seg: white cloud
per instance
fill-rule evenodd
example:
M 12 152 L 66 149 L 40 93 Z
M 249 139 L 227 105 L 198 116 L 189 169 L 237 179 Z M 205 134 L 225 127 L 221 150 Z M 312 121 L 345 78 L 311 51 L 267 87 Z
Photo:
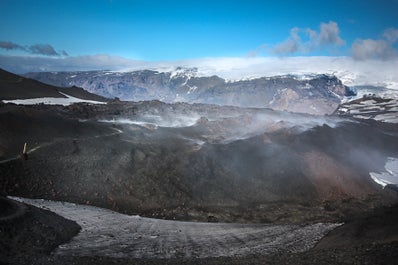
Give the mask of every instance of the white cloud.
M 254 50 L 250 51 L 247 55 L 247 57 L 255 57 L 259 55 L 262 51 L 267 49 L 268 48 L 267 46 L 269 45 L 264 44 L 262 45 L 261 45 Z
M 384 31 L 383 36 L 388 42 L 393 43 L 394 43 L 398 41 L 398 29 L 393 28 L 389 28 Z
M 318 37 L 319 44 L 324 45 L 322 44 L 329 45 L 333 45 L 340 46 L 345 44 L 345 41 L 339 36 L 340 32 L 338 25 L 336 22 L 331 21 L 328 23 L 321 23 L 319 36 Z
M 384 31 L 382 35 L 383 39 L 358 39 L 353 43 L 352 48 L 352 55 L 354 59 L 359 60 L 375 59 L 388 60 L 394 59 L 398 56 L 398 52 L 396 48 L 394 48 L 394 43 L 398 42 L 398 29 L 393 28 L 389 28 Z
M 320 27 L 319 32 L 315 30 L 308 28 L 301 28 L 295 27 L 290 30 L 290 36 L 284 41 L 276 45 L 272 50 L 275 54 L 284 55 L 299 52 L 307 53 L 316 50 L 321 49 L 332 46 L 341 46 L 345 44 L 345 41 L 339 36 L 340 32 L 337 22 L 330 21 L 329 23 L 321 23 Z
M 390 44 L 390 43 L 384 40 L 379 40 L 367 39 L 363 40 L 359 39 L 354 42 L 352 49 L 352 55 L 354 59 L 358 60 L 375 59 L 379 59 L 386 60 L 394 58 L 397 56 L 397 52 Z
M 294 38 L 290 38 L 275 46 L 273 50 L 275 54 L 289 54 L 294 53 L 298 51 L 300 46 L 301 46 L 301 42 L 298 42 L 293 39 Z
M 283 55 L 295 53 L 296 52 L 303 51 L 304 44 L 303 46 L 302 40 L 300 36 L 300 31 L 304 31 L 302 29 L 295 27 L 290 30 L 290 36 L 284 41 L 278 44 L 273 48 L 273 53 Z M 311 34 L 310 37 L 311 39 Z

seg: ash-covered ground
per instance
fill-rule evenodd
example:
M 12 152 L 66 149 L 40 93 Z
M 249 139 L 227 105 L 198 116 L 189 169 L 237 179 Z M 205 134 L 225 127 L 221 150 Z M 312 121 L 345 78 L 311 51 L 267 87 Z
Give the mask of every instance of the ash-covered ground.
M 322 223 L 303 225 L 244 224 L 230 223 L 188 222 L 164 220 L 126 215 L 97 207 L 60 202 L 19 198 L 13 198 L 19 201 L 52 211 L 81 225 L 82 231 L 68 243 L 61 245 L 54 254 L 65 256 L 91 256 L 121 258 L 143 258 L 147 259 L 154 258 L 160 259 L 181 258 L 234 257 L 239 257 L 258 254 L 267 255 L 282 251 L 291 252 L 302 252 L 310 249 L 326 234 L 341 224 Z
M 74 104 L 70 106 L 53 106 L 43 105 L 23 106 L 0 104 L 0 190 L 4 195 L 72 202 L 107 208 L 121 213 L 167 220 L 285 225 L 304 225 L 348 222 L 365 215 L 380 207 L 393 205 L 397 200 L 395 192 L 376 183 L 369 174 L 385 172 L 387 160 L 398 157 L 398 128 L 396 124 L 331 116 L 316 116 L 275 111 L 268 109 L 245 109 L 234 107 L 183 103 L 167 104 L 156 101 L 131 103 L 114 101 L 104 105 Z M 20 156 L 24 142 L 28 144 L 28 160 L 23 160 Z

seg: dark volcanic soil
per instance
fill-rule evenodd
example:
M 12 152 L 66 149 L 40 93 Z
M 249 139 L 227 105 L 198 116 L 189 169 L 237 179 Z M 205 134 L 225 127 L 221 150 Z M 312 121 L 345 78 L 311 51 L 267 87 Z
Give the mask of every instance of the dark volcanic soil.
M 43 210 L 7 199 L 0 196 L 0 208 L 2 212 L 0 214 L 0 264 L 19 264 L 31 262 L 31 258 L 38 255 L 47 255 L 57 246 L 68 241 L 79 232 L 80 228 L 75 222 L 65 219 L 49 211 Z
M 243 257 L 208 258 L 198 259 L 124 259 L 97 257 L 80 257 L 49 255 L 47 251 L 42 251 L 40 247 L 30 248 L 30 244 L 35 244 L 36 237 L 28 236 L 24 239 L 23 244 L 19 241 L 11 246 L 14 247 L 18 246 L 19 251 L 15 252 L 13 258 L 8 260 L 9 264 L 40 264 L 44 265 L 51 264 L 74 264 L 78 265 L 85 264 L 97 264 L 101 265 L 112 264 L 146 264 L 150 265 L 165 264 L 212 264 L 216 265 L 227 264 L 237 265 L 250 264 L 318 264 L 395 264 L 398 257 L 398 243 L 397 239 L 398 235 L 397 225 L 398 217 L 398 205 L 390 208 L 381 208 L 369 214 L 362 214 L 357 216 L 342 226 L 331 232 L 319 242 L 316 247 L 306 252 L 300 253 L 289 253 L 283 252 L 273 255 L 262 256 L 262 255 Z M 28 218 L 23 221 L 30 225 L 37 225 L 37 218 L 38 214 L 32 218 Z M 17 230 L 23 234 L 27 229 Z M 54 222 L 51 220 L 42 218 L 42 220 Z
M 4 120 L 2 134 L 8 134 L 9 138 L 1 138 L 3 157 L 7 158 L 20 151 L 25 138 L 33 139 L 35 150 L 30 149 L 29 160 L 16 159 L 0 163 L 0 189 L 8 195 L 49 199 L 91 204 L 127 213 L 159 218 L 205 221 L 293 223 L 345 220 L 354 214 L 393 202 L 396 198 L 377 184 L 369 177 L 369 172 L 382 172 L 387 157 L 398 155 L 397 126 L 341 121 L 336 118 L 327 118 L 263 110 L 184 104 L 167 104 L 156 102 L 122 103 L 115 102 L 104 106 L 81 104 L 76 104 L 69 107 L 43 106 L 23 107 L 4 105 L 0 108 Z M 118 124 L 118 119 L 126 119 L 142 121 L 137 124 Z M 91 118 L 88 120 L 78 120 L 73 116 Z M 96 122 L 103 119 L 115 122 Z
M 0 103 L 0 160 L 12 157 L 21 154 L 24 143 L 28 143 L 28 151 L 41 145 L 51 143 L 63 139 L 71 139 L 91 136 L 94 135 L 108 134 L 114 132 L 113 128 L 108 128 L 100 124 L 86 123 L 79 122 L 77 119 L 73 119 L 61 114 L 50 107 L 43 105 L 39 107 L 29 107 L 19 106 L 12 104 L 4 104 Z
M 397 252 L 395 220 L 397 215 L 396 207 L 377 211 L 369 218 L 371 212 L 383 206 L 393 205 L 397 200 L 396 193 L 388 189 L 383 189 L 370 178 L 369 172 L 382 172 L 388 157 L 398 157 L 398 125 L 369 121 L 342 120 L 337 117 L 322 117 L 279 112 L 265 109 L 243 109 L 228 107 L 150 102 L 126 103 L 114 101 L 106 105 L 75 104 L 67 107 L 41 105 L 26 107 L 0 103 L 0 191 L 6 195 L 69 201 L 109 208 L 120 212 L 174 220 L 213 221 L 255 223 L 304 223 L 348 221 L 347 225 L 330 234 L 329 241 L 322 241 L 317 248 L 302 254 L 283 253 L 269 257 L 225 258 L 190 260 L 126 260 L 51 256 L 39 254 L 49 250 L 60 242 L 55 235 L 34 231 L 49 226 L 40 224 L 40 214 L 21 219 L 24 229 L 18 229 L 16 234 L 26 232 L 33 236 L 31 241 L 16 242 L 28 253 L 22 255 L 26 260 L 13 260 L 13 264 L 195 264 L 365 264 L 369 260 L 374 264 L 390 264 Z M 34 247 L 35 235 L 44 233 L 46 240 L 55 240 Z M 24 142 L 28 143 L 28 161 L 19 157 Z M 19 256 L 7 249 L 4 253 L 12 257 Z M 45 219 L 43 223 L 59 222 L 54 218 Z M 391 230 L 393 235 L 382 240 Z M 335 242 L 349 242 L 341 246 Z
M 288 265 L 318 265 L 345 264 L 349 265 L 353 264 L 384 265 L 395 264 L 398 257 L 398 242 L 394 242 L 384 244 L 353 246 L 346 248 L 332 248 L 325 250 L 313 250 L 303 253 L 296 254 L 286 253 L 282 253 L 272 256 L 263 256 L 232 258 L 216 258 L 194 259 L 177 259 L 157 260 L 153 259 L 149 260 L 141 259 L 133 260 L 90 257 L 69 257 L 53 256 L 49 257 L 45 256 L 35 257 L 33 260 L 34 263 L 25 263 L 28 264 L 41 264 L 45 265 L 50 264 L 70 264 L 81 265 L 86 264 L 111 265 L 115 264 L 138 265 L 178 265 L 182 264 L 191 265 L 262 265 L 266 264 L 275 265 L 283 264 Z

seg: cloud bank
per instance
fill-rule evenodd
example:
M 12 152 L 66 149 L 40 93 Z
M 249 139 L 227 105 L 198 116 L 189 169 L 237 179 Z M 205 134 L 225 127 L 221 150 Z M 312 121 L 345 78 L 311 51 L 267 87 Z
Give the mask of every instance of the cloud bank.
M 388 42 L 393 43 L 394 43 L 398 41 L 398 29 L 393 28 L 389 28 L 384 31 L 383 36 Z
M 64 57 L 24 56 L 14 56 L 0 55 L 0 67 L 8 70 L 12 72 L 21 74 L 29 72 L 56 71 L 75 71 L 98 70 L 117 70 L 126 69 L 132 67 L 136 67 L 140 68 L 140 66 L 143 62 L 133 60 L 115 56 L 105 55 L 72 56 Z M 47 51 L 51 53 L 51 50 Z
M 321 23 L 318 31 L 308 28 L 303 28 L 295 27 L 290 30 L 290 34 L 287 39 L 271 48 L 272 53 L 279 56 L 286 56 L 293 55 L 296 53 L 310 53 L 314 51 L 318 51 L 329 48 L 337 48 L 346 44 L 346 41 L 340 37 L 340 30 L 337 23 L 333 21 L 326 23 Z M 379 39 L 356 39 L 351 47 L 351 56 L 356 60 L 391 60 L 398 57 L 398 50 L 397 46 L 398 42 L 398 29 L 394 28 L 388 28 L 383 33 Z M 256 55 L 260 52 L 258 48 L 250 54 Z
M 18 50 L 38 55 L 51 56 L 68 56 L 68 53 L 64 50 L 57 52 L 51 45 L 47 44 L 36 44 L 28 46 L 25 46 L 21 45 L 8 41 L 0 41 L 0 48 L 3 49 L 10 51 L 11 50 Z
M 8 56 L 0 55 L 0 67 L 9 71 L 22 74 L 27 72 L 48 71 L 76 71 L 99 70 L 122 71 L 131 71 L 149 69 L 166 72 L 167 71 L 174 71 L 176 67 L 180 66 L 189 68 L 196 67 L 198 70 L 198 75 L 206 76 L 217 75 L 228 80 L 235 80 L 291 74 L 303 75 L 310 74 L 331 74 L 335 75 L 342 80 L 344 84 L 349 86 L 360 85 L 370 85 L 381 86 L 394 89 L 398 89 L 398 75 L 395 73 L 398 65 L 398 58 L 385 61 L 372 59 L 366 60 L 356 60 L 350 57 L 273 57 L 235 58 L 207 58 L 191 60 L 169 61 L 150 62 L 133 60 L 120 57 L 105 55 L 82 56 L 72 57 L 34 57 Z
M 25 48 L 24 47 L 12 42 L 8 41 L 0 41 L 0 48 L 7 50 L 25 50 Z
M 353 43 L 352 48 L 352 55 L 354 59 L 359 60 L 375 59 L 388 60 L 396 59 L 398 56 L 398 52 L 394 45 L 398 43 L 398 29 L 393 28 L 389 28 L 384 31 L 380 39 L 358 39 Z

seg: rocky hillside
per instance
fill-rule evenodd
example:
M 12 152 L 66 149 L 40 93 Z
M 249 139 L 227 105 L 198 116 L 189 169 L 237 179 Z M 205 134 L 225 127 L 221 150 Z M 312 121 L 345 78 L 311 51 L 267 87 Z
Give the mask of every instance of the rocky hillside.
M 189 69 L 178 68 L 171 72 L 162 72 L 147 70 L 128 72 L 93 71 L 87 72 L 51 72 L 29 73 L 25 75 L 45 83 L 63 87 L 78 86 L 97 94 L 107 97 L 117 97 L 123 100 L 139 101 L 156 99 L 167 102 L 181 102 L 229 105 L 244 107 L 262 107 L 306 113 L 317 114 L 330 114 L 337 108 L 342 97 L 352 95 L 353 92 L 334 76 L 324 75 L 319 75 L 300 77 L 288 75 L 286 76 L 266 77 L 244 80 L 232 81 L 223 79 L 217 76 L 200 76 L 195 68 Z
M 0 69 L 0 100 L 19 99 L 26 99 L 31 98 L 46 97 L 63 98 L 67 97 L 58 92 L 54 86 L 46 84 L 27 78 L 22 77 L 18 75 L 13 74 L 4 70 Z
M 93 100 L 101 102 L 109 101 L 108 99 L 89 92 L 79 87 L 60 87 L 48 84 L 46 84 L 36 80 L 20 76 L 6 71 L 0 68 L 0 100 L 18 100 L 23 99 L 46 98 L 65 98 L 72 97 L 83 100 Z

